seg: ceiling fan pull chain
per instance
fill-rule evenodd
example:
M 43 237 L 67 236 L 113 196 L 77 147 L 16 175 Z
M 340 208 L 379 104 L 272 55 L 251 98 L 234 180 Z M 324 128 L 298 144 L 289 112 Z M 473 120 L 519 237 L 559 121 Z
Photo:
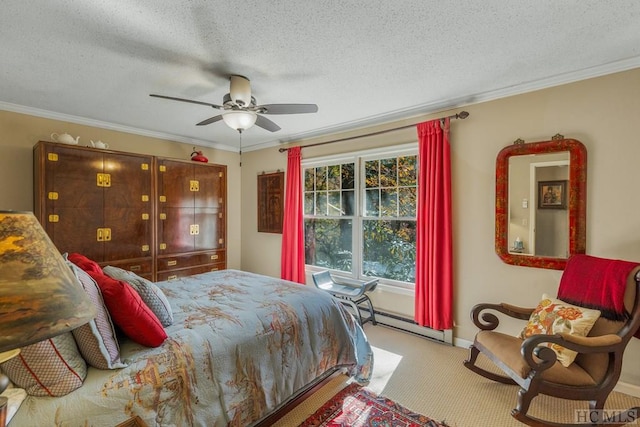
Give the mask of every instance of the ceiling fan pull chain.
M 242 167 L 242 129 L 238 129 L 238 131 L 240 135 L 239 149 L 239 153 L 240 161 L 239 166 Z

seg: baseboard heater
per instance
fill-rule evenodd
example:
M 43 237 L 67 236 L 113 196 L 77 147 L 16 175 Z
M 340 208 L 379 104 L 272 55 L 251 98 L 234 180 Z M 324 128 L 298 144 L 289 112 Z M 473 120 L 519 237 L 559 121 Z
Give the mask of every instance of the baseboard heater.
M 450 345 L 453 345 L 452 330 L 436 330 L 426 327 L 418 325 L 414 320 L 393 314 L 380 311 L 374 309 L 376 321 L 380 324 L 409 333 L 417 335 L 431 340 Z M 363 308 L 361 311 L 366 311 L 368 314 L 368 310 Z

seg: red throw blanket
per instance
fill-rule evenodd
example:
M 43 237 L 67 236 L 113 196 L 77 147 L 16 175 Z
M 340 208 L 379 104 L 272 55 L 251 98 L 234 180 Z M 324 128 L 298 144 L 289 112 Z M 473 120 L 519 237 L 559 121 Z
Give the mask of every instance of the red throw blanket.
M 561 279 L 557 298 L 575 305 L 601 310 L 601 316 L 607 319 L 620 321 L 628 319 L 629 315 L 624 305 L 624 296 L 628 277 L 632 270 L 640 264 L 626 261 L 600 258 L 579 254 L 570 256 Z M 635 336 L 640 339 L 640 328 Z

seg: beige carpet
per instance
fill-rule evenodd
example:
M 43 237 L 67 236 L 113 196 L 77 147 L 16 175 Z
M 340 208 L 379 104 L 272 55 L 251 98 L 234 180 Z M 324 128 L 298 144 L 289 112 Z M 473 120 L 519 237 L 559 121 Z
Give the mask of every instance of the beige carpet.
M 428 340 L 382 326 L 366 324 L 365 331 L 374 349 L 375 363 L 373 379 L 367 388 L 392 399 L 408 408 L 438 421 L 444 421 L 452 427 L 517 427 L 524 426 L 509 415 L 516 402 L 517 387 L 495 383 L 480 376 L 463 367 L 462 363 L 467 357 L 467 350 L 432 342 Z M 339 377 L 332 381 L 277 423 L 277 427 L 297 426 L 346 384 L 346 377 Z M 574 422 L 575 409 L 587 409 L 587 403 L 542 397 L 534 399 L 530 412 L 532 415 L 562 422 Z M 640 406 L 640 399 L 614 392 L 607 401 L 606 409 L 624 409 L 634 406 Z

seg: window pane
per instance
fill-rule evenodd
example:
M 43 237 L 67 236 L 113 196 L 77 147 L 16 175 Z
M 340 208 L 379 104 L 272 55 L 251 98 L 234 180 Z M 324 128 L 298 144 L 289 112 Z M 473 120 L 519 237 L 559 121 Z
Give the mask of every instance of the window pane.
M 378 160 L 372 161 L 365 161 L 365 181 L 366 188 L 379 187 L 379 173 Z
M 353 216 L 354 214 L 355 193 L 352 189 L 351 191 L 342 191 L 342 206 L 344 210 L 344 215 L 349 216 Z
M 319 216 L 326 216 L 327 214 L 327 192 L 317 192 L 316 195 L 316 212 L 315 214 Z
M 417 204 L 416 193 L 416 187 L 411 187 L 407 188 L 399 188 L 399 216 L 404 217 L 416 217 L 416 208 Z
M 312 192 L 308 192 L 303 196 L 305 196 L 304 203 L 304 214 L 307 215 L 314 215 L 315 213 L 314 206 L 316 205 L 314 204 L 315 194 Z
M 398 158 L 398 185 L 403 186 L 413 186 L 417 184 L 416 171 L 416 166 L 417 156 L 406 156 Z
M 343 215 L 341 206 L 340 193 L 339 191 L 329 191 L 328 194 L 328 215 L 333 216 L 339 216 Z
M 328 167 L 328 190 L 339 190 L 341 185 L 341 176 L 340 165 L 333 165 Z
M 315 175 L 315 169 L 313 168 L 307 168 L 309 169 L 305 169 L 304 176 L 305 181 L 304 183 L 305 187 L 305 191 L 314 191 Z
M 365 275 L 413 283 L 415 282 L 415 253 L 416 221 L 386 220 L 363 220 L 363 270 Z
M 305 260 L 306 264 L 330 269 L 334 269 L 348 272 L 352 272 L 352 221 L 349 219 L 312 219 L 305 219 Z
M 397 191 L 394 189 L 382 189 L 380 193 L 381 194 L 380 205 L 380 215 L 384 217 L 397 217 L 398 214 L 397 209 Z
M 326 179 L 327 181 L 327 168 L 325 167 L 319 167 L 315 169 L 316 174 L 316 178 L 315 182 L 317 191 L 322 190 L 326 190 L 327 188 Z
M 415 282 L 415 224 L 418 164 L 417 154 L 382 158 L 347 163 L 329 164 L 305 169 L 305 191 L 304 195 L 305 211 L 305 249 L 306 263 L 317 267 L 338 270 L 360 279 L 361 269 L 366 276 L 410 283 Z M 357 221 L 360 236 L 353 236 L 353 220 Z M 361 265 L 352 265 L 354 258 L 360 260 Z M 359 242 L 356 247 L 352 247 L 353 240 Z M 361 178 L 365 183 L 358 183 Z
M 355 189 L 354 182 L 354 163 L 342 164 L 342 189 Z
M 379 217 L 379 192 L 378 188 L 373 190 L 365 190 L 366 198 L 366 205 L 365 203 L 366 208 L 364 216 L 371 217 Z
M 397 186 L 397 161 L 395 157 L 391 159 L 384 159 L 380 160 L 380 187 L 393 187 Z

